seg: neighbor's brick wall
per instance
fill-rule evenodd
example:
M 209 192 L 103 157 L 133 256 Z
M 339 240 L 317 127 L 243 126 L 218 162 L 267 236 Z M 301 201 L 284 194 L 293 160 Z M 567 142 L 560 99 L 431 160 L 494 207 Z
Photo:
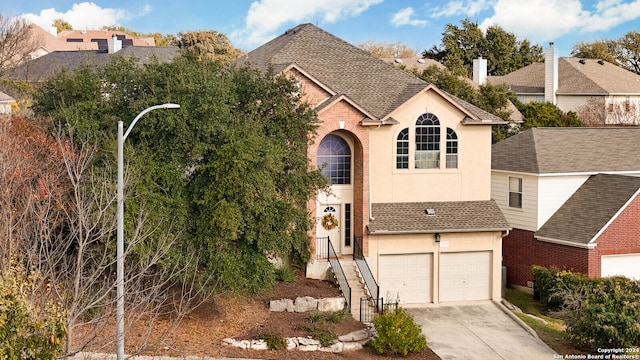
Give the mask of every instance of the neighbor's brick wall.
M 591 270 L 594 276 L 601 276 L 600 257 L 603 255 L 607 255 L 633 253 L 640 253 L 640 197 L 636 197 L 624 210 L 603 232 L 596 240 L 597 244 L 591 255 L 594 260 L 594 266 Z
M 545 242 L 534 239 L 532 231 L 513 229 L 507 237 L 503 238 L 503 264 L 507 269 L 507 282 L 516 285 L 527 286 L 527 281 L 534 281 L 531 271 L 532 265 L 539 265 L 547 267 L 554 266 L 564 269 L 580 272 L 587 273 L 591 276 L 595 276 L 590 271 L 589 266 L 590 260 L 588 250 L 579 248 Z
M 331 94 L 313 82 L 308 78 L 299 72 L 292 69 L 286 76 L 294 76 L 300 87 L 300 93 L 302 102 L 306 102 L 314 106 L 331 96 Z

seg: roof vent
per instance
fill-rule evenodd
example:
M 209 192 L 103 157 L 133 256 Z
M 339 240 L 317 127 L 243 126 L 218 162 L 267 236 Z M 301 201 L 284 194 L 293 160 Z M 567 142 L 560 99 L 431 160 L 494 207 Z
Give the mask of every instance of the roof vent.
M 586 63 L 585 59 L 580 59 L 579 62 L 581 64 L 585 64 Z
M 424 64 L 425 62 L 425 60 L 423 59 L 418 59 L 417 62 L 421 64 Z
M 598 59 L 598 64 L 603 65 L 604 65 L 604 61 L 600 59 L 599 61 Z
M 425 212 L 427 216 L 435 216 L 435 210 L 432 208 L 428 208 L 424 210 L 426 211 Z
M 395 61 L 396 63 L 401 64 L 403 63 L 403 60 L 399 58 L 396 58 Z

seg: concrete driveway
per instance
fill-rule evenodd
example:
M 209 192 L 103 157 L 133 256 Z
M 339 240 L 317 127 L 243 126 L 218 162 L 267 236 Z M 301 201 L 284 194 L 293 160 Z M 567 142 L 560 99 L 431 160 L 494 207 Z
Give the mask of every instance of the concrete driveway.
M 421 326 L 429 347 L 444 360 L 477 359 L 486 359 L 515 360 L 530 359 L 551 360 L 556 353 L 543 342 L 523 328 L 520 323 L 505 313 L 502 306 L 491 301 L 448 305 L 435 305 L 424 308 L 406 308 L 407 312 L 413 315 L 416 322 Z

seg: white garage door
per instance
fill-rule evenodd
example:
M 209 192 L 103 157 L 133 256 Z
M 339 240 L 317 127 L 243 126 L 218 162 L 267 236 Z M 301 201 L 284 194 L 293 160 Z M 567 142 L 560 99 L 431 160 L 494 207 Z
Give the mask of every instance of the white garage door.
M 640 254 L 627 254 L 623 255 L 609 255 L 601 257 L 601 277 L 620 275 L 636 280 L 640 280 Z
M 487 251 L 481 251 L 479 252 L 441 253 L 440 260 L 440 302 L 453 301 L 480 300 L 491 299 L 491 252 Z
M 384 297 L 385 302 L 393 301 L 399 297 L 401 304 L 409 304 L 428 303 L 432 302 L 432 270 L 433 256 L 429 253 L 422 253 L 420 254 L 406 254 L 380 255 L 379 260 L 379 274 L 380 296 Z

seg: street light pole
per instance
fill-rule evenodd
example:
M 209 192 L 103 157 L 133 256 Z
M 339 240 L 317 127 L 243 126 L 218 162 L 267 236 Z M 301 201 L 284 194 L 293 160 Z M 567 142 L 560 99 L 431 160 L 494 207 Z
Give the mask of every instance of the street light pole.
M 157 109 L 177 109 L 181 105 L 170 103 L 160 104 L 145 109 L 136 116 L 123 135 L 123 120 L 118 121 L 117 142 L 117 241 L 117 277 L 116 281 L 117 291 L 117 299 L 116 320 L 117 360 L 124 360 L 124 185 L 123 180 L 124 176 L 123 153 L 124 142 L 132 129 L 140 118 L 148 112 Z

